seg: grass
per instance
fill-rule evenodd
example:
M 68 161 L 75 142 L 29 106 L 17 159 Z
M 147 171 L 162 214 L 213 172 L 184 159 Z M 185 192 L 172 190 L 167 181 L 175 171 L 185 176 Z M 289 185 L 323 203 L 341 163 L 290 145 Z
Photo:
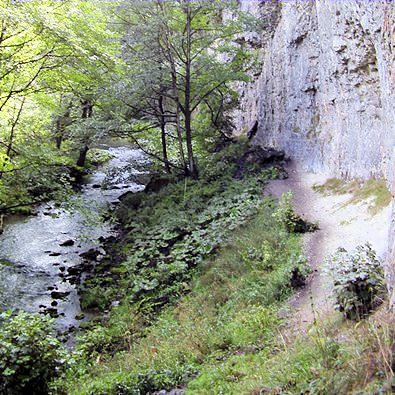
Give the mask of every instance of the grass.
M 232 356 L 224 361 L 215 361 L 203 369 L 199 376 L 188 384 L 186 395 L 208 394 L 232 394 L 236 395 L 247 394 L 377 394 L 393 393 L 393 366 L 394 362 L 393 351 L 395 338 L 394 323 L 388 316 L 373 317 L 356 327 L 342 320 L 338 314 L 317 320 L 310 328 L 308 332 L 288 342 L 282 342 L 279 337 L 270 347 L 255 353 L 247 353 Z
M 358 180 L 346 180 L 334 178 L 330 178 L 323 185 L 315 185 L 314 190 L 323 194 L 352 194 L 347 204 L 354 204 L 366 201 L 370 201 L 369 210 L 370 214 L 375 215 L 390 204 L 392 198 L 384 178 L 376 179 L 370 179 L 366 181 Z
M 7 261 L 9 260 L 1 259 L 0 257 L 0 266 L 12 266 L 11 262 Z
M 108 318 L 86 324 L 88 330 L 80 337 L 67 376 L 53 384 L 53 393 L 76 395 L 101 394 L 145 394 L 182 387 L 187 395 L 248 394 L 376 394 L 390 393 L 393 379 L 395 340 L 394 322 L 383 313 L 355 324 L 343 320 L 339 313 L 329 317 L 318 317 L 306 333 L 289 338 L 288 317 L 284 313 L 287 301 L 294 291 L 293 282 L 296 273 L 302 283 L 309 270 L 302 253 L 299 235 L 291 232 L 278 220 L 281 208 L 270 198 L 263 199 L 259 204 L 244 208 L 244 200 L 255 202 L 256 196 L 253 192 L 263 179 L 248 179 L 246 185 L 232 180 L 228 168 L 225 178 L 218 178 L 228 165 L 216 157 L 213 164 L 207 167 L 206 181 L 201 184 L 185 183 L 169 186 L 164 190 L 146 199 L 138 211 L 123 210 L 127 233 L 124 242 L 118 245 L 125 263 L 113 267 L 105 261 L 105 273 L 87 300 L 91 305 L 104 292 L 116 292 L 103 299 L 110 301 L 123 294 L 120 305 L 112 308 Z M 173 248 L 179 255 L 179 267 L 173 267 L 171 260 L 166 261 L 172 269 L 170 279 L 161 277 L 164 253 L 169 258 Z M 364 198 L 381 185 L 374 183 L 368 187 L 352 186 L 355 198 Z M 348 190 L 342 180 L 331 180 L 326 187 L 341 192 Z M 162 255 L 158 257 L 150 236 L 156 234 L 155 243 L 160 243 Z M 135 241 L 147 247 L 142 250 L 146 257 L 140 255 Z M 240 202 L 236 201 L 247 188 L 253 188 Z M 208 242 L 212 247 L 209 254 L 200 248 Z M 229 219 L 233 226 L 231 232 L 224 233 Z M 198 263 L 188 264 L 191 255 Z M 195 231 L 198 235 L 192 241 L 190 237 Z M 131 257 L 140 264 L 132 266 Z M 180 246 L 190 251 L 186 256 Z M 187 226 L 187 245 L 184 239 Z M 111 271 L 116 277 L 108 277 Z M 140 288 L 136 293 L 136 282 Z
M 66 384 L 68 393 L 75 394 L 105 393 L 109 394 L 128 393 L 144 393 L 161 389 L 170 389 L 187 383 L 214 363 L 231 360 L 239 355 L 267 352 L 274 349 L 281 320 L 277 313 L 279 306 L 293 293 L 290 281 L 293 270 L 297 267 L 301 272 L 307 270 L 301 255 L 299 237 L 278 227 L 272 215 L 274 209 L 272 200 L 267 200 L 252 221 L 240 229 L 219 251 L 216 256 L 206 260 L 197 271 L 189 285 L 190 293 L 182 297 L 176 304 L 165 309 L 151 326 L 144 327 L 144 320 L 136 307 L 125 304 L 117 308 L 107 329 L 99 326 L 82 339 L 80 349 L 98 363 L 90 365 L 85 360 L 85 370 L 76 381 L 74 371 Z M 120 334 L 129 339 L 128 346 L 122 350 L 110 352 L 98 348 L 101 338 Z M 265 258 L 255 256 L 250 259 L 245 258 L 245 252 L 252 249 L 265 252 Z M 138 326 L 140 335 L 134 337 Z

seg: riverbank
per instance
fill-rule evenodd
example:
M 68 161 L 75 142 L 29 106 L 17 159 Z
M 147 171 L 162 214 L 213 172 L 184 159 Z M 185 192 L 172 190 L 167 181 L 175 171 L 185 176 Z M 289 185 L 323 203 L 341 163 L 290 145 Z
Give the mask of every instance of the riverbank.
M 85 283 L 81 302 L 104 313 L 102 320 L 86 324 L 87 332 L 80 337 L 76 350 L 83 356 L 78 365 L 79 379 L 74 370 L 66 383 L 67 393 L 121 393 L 118 391 L 144 393 L 173 388 L 189 381 L 211 361 L 214 356 L 225 359 L 234 354 L 260 349 L 271 343 L 271 338 L 281 320 L 277 313 L 277 305 L 286 300 L 294 289 L 302 285 L 308 270 L 301 254 L 298 234 L 289 234 L 273 216 L 276 207 L 272 199 L 262 199 L 262 191 L 269 179 L 284 175 L 276 163 L 282 162 L 283 154 L 268 150 L 249 149 L 235 144 L 218 153 L 213 154 L 202 167 L 200 181 L 184 180 L 169 184 L 157 192 L 145 194 L 141 200 L 132 195 L 119 209 L 124 228 L 124 239 L 114 245 L 109 255 L 115 259 L 104 258 L 96 268 L 95 275 Z M 262 334 L 259 328 L 268 326 Z
M 296 214 L 288 195 L 279 202 L 267 193 L 292 184 L 295 174 L 286 180 L 284 154 L 270 149 L 251 148 L 245 145 L 230 144 L 223 150 L 213 153 L 200 164 L 201 174 L 199 181 L 162 175 L 143 191 L 120 195 L 115 211 L 122 224 L 122 233 L 115 239 L 98 238 L 102 246 L 87 250 L 81 268 L 91 270 L 79 288 L 80 303 L 96 317 L 82 324 L 75 349 L 67 354 L 49 334 L 44 338 L 56 345 L 49 353 L 55 357 L 59 351 L 64 357 L 62 364 L 55 358 L 50 384 L 52 394 L 197 394 L 267 394 L 334 393 L 391 393 L 392 366 L 393 324 L 383 308 L 356 324 L 331 310 L 324 313 L 313 308 L 313 320 L 302 326 L 297 320 L 291 296 L 308 294 L 302 289 L 308 281 L 311 269 L 304 255 L 303 242 L 299 231 L 315 229 Z M 15 321 L 22 320 L 23 327 L 43 327 L 42 332 L 50 331 L 36 314 L 37 325 L 20 315 L 10 322 L 12 329 L 5 333 L 5 345 L 12 343 L 12 333 L 21 326 Z M 88 193 L 98 193 L 106 178 L 99 174 L 91 182 Z M 295 188 L 296 207 L 303 200 Z M 117 173 L 109 172 L 109 179 L 117 183 Z M 18 380 L 19 369 L 9 379 Z M 75 276 L 79 278 L 87 270 L 80 270 Z M 5 352 L 4 359 L 12 358 L 12 353 Z M 74 248 L 71 242 L 63 248 Z M 38 359 L 35 364 L 46 366 Z M 319 233 L 311 233 L 308 240 Z
M 108 217 L 108 207 L 117 202 L 119 196 L 127 192 L 142 190 L 144 186 L 135 182 L 145 173 L 134 168 L 141 167 L 137 163 L 146 161 L 140 151 L 130 147 L 115 147 L 103 146 L 99 156 L 96 151 L 90 159 L 95 166 L 73 195 L 69 195 L 66 202 L 49 202 L 41 204 L 34 209 L 34 215 L 26 216 L 15 216 L 8 221 L 0 238 L 0 261 L 6 264 L 0 264 L 0 304 L 3 309 L 24 310 L 30 312 L 46 313 L 57 319 L 57 328 L 64 333 L 71 331 L 83 321 L 86 313 L 82 315 L 76 287 L 93 268 L 94 264 L 88 260 L 92 254 L 103 257 L 106 252 L 102 248 L 104 240 L 114 234 L 114 228 Z
M 251 186 L 259 187 L 259 196 L 270 178 L 282 174 L 277 167 L 263 173 L 248 168 L 245 173 L 256 172 L 242 180 L 233 179 L 238 169 L 237 161 L 216 154 L 207 167 L 210 175 L 198 182 L 180 182 L 166 186 L 159 192 L 131 200 L 120 209 L 125 229 L 124 239 L 114 245 L 115 265 L 107 262 L 103 273 L 97 274 L 86 290 L 87 301 L 102 304 L 94 307 L 110 312 L 99 321 L 88 324 L 88 330 L 80 339 L 76 350 L 82 358 L 58 386 L 69 394 L 127 394 L 230 394 L 327 393 L 348 394 L 360 391 L 389 393 L 392 330 L 393 322 L 385 316 L 385 307 L 357 325 L 331 310 L 324 314 L 316 311 L 314 319 L 302 328 L 294 319 L 293 305 L 288 305 L 289 299 L 303 284 L 308 272 L 307 262 L 304 257 L 300 235 L 287 231 L 278 212 L 285 210 L 269 197 L 264 197 L 241 222 L 233 213 L 242 212 L 239 207 L 227 207 L 227 197 L 240 203 L 252 199 Z M 192 249 L 165 272 L 163 266 L 173 247 L 181 255 L 189 244 L 182 243 L 184 237 L 193 240 Z M 190 252 L 201 248 L 199 240 L 206 240 L 207 253 L 195 264 L 196 255 Z M 212 245 L 213 232 L 222 239 L 218 244 Z M 227 234 L 220 232 L 230 224 L 236 224 Z M 195 232 L 204 232 L 202 238 L 194 238 Z M 218 203 L 221 207 L 221 215 L 216 208 Z M 288 184 L 287 180 L 273 182 Z

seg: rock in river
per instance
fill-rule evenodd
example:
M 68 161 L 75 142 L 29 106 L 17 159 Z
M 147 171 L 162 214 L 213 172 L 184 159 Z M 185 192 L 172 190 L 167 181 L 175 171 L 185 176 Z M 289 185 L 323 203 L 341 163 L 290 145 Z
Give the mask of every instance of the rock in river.
M 69 291 L 65 292 L 57 291 L 52 291 L 51 293 L 51 297 L 54 299 L 61 299 L 67 297 L 70 293 Z
M 71 239 L 70 239 L 68 240 L 67 240 L 59 244 L 61 246 L 72 246 L 76 243 Z

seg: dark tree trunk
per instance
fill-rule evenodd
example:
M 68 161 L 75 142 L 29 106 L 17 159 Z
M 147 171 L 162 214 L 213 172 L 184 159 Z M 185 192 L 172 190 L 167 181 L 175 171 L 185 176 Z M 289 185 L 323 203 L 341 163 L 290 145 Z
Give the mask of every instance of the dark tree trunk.
M 195 162 L 192 143 L 191 116 L 192 115 L 191 110 L 191 49 L 191 11 L 190 6 L 191 5 L 187 4 L 185 10 L 187 18 L 186 25 L 187 42 L 186 53 L 185 88 L 185 98 L 184 113 L 185 123 L 186 141 L 187 147 L 189 168 L 190 176 L 195 179 L 199 178 L 198 177 L 198 170 Z
M 80 150 L 78 161 L 77 159 L 77 166 L 82 167 L 86 166 L 85 165 L 86 158 L 89 148 L 88 146 L 83 146 L 85 147 Z
M 60 150 L 63 139 L 63 135 L 61 133 L 57 132 L 55 138 L 56 147 L 59 151 Z M 58 129 L 58 126 L 57 127 Z
M 188 174 L 188 167 L 185 158 L 185 156 L 183 144 L 182 134 L 180 122 L 180 113 L 179 106 L 177 103 L 176 116 L 176 123 L 177 137 L 179 145 L 179 149 L 182 163 L 184 170 L 185 175 L 187 176 Z
M 163 102 L 163 98 L 162 94 L 159 98 L 160 121 L 161 135 L 162 151 L 163 159 L 167 173 L 171 173 L 170 165 L 169 164 L 167 151 L 166 132 L 166 125 L 164 109 Z
M 91 101 L 89 100 L 83 100 L 85 101 L 81 101 L 82 107 L 82 119 L 86 119 L 92 117 L 93 111 L 93 105 Z M 80 150 L 79 157 L 77 161 L 77 166 L 81 167 L 85 167 L 86 158 L 89 148 L 89 147 L 86 143 L 85 146 L 81 149 Z
M 185 114 L 185 122 L 186 136 L 186 140 L 188 156 L 189 170 L 189 174 L 192 178 L 197 179 L 198 177 L 198 170 L 195 162 L 192 143 L 191 119 L 191 115 L 189 110 L 186 109 Z
M 93 114 L 93 105 L 91 101 L 89 100 L 83 100 L 85 101 L 81 101 L 82 107 L 82 119 L 91 118 Z
M 6 153 L 7 156 L 10 156 L 11 154 L 12 149 L 14 141 L 15 134 L 15 130 L 16 126 L 19 121 L 23 108 L 25 101 L 25 96 L 22 100 L 21 104 L 16 117 L 13 121 L 10 134 L 9 141 Z
M 56 121 L 55 141 L 57 150 L 58 149 L 60 149 L 64 138 L 64 135 L 66 127 L 71 124 L 70 114 L 71 110 L 71 104 L 72 106 L 71 102 L 63 115 L 59 115 Z

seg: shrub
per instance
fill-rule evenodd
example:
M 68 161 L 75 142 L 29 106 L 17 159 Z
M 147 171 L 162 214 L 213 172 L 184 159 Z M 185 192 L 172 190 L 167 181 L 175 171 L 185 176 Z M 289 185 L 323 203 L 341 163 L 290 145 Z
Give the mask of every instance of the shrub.
M 285 228 L 289 232 L 301 233 L 310 232 L 317 230 L 318 228 L 317 224 L 307 222 L 300 217 L 295 211 L 293 207 L 293 195 L 291 191 L 290 191 L 283 194 L 281 199 L 276 210 L 273 214 L 273 216 L 277 222 Z
M 243 263 L 254 268 L 258 268 L 262 270 L 273 270 L 274 255 L 274 251 L 272 247 L 267 240 L 263 240 L 263 241 L 257 249 L 254 245 L 247 244 L 244 248 L 240 250 L 240 257 Z
M 331 257 L 329 262 L 330 266 L 328 271 L 333 280 L 334 293 L 336 300 L 336 308 L 343 313 L 347 319 L 359 320 L 366 316 L 381 302 L 381 298 L 385 290 L 383 270 L 380 262 L 370 244 L 366 243 L 365 245 L 357 247 L 354 253 L 350 253 L 340 247 L 335 254 Z
M 29 314 L 25 312 L 20 312 L 14 316 L 9 310 L 0 315 L 1 322 L 0 335 L 0 393 L 9 395 L 18 394 L 27 394 L 31 395 L 48 393 L 48 385 L 51 380 L 60 374 L 65 364 L 66 352 L 61 343 L 53 334 L 52 327 L 53 320 L 47 316 L 42 316 L 38 314 Z

